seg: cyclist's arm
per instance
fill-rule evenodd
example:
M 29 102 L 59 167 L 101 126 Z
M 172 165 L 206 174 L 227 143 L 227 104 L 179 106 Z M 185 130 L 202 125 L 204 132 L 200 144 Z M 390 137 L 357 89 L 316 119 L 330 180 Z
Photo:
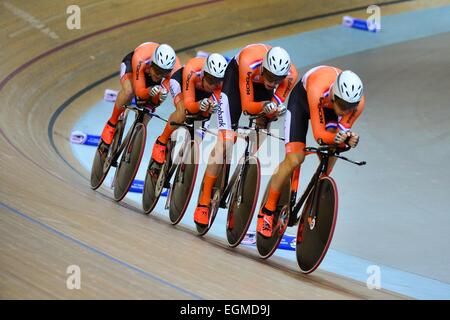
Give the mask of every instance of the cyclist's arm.
M 309 104 L 311 123 L 314 137 L 316 141 L 320 144 L 333 144 L 336 134 L 333 133 L 326 130 L 326 124 L 324 111 L 320 104 L 321 92 L 314 88 L 307 88 L 308 104 Z
M 284 103 L 295 84 L 298 77 L 298 73 L 294 65 L 292 64 L 288 75 L 280 84 L 276 90 L 272 99 L 272 101 L 278 103 L 276 104 Z
M 192 114 L 197 114 L 200 110 L 200 102 L 195 101 L 195 79 L 197 76 L 194 70 L 193 70 L 186 65 L 183 71 L 183 77 L 182 75 L 184 87 L 183 85 L 183 98 L 186 110 Z
M 355 122 L 361 114 L 363 112 L 365 103 L 365 97 L 363 96 L 356 110 L 342 117 L 338 125 L 338 130 L 346 130 L 346 131 L 350 130 Z
M 239 87 L 241 99 L 241 106 L 243 111 L 253 115 L 259 114 L 263 109 L 263 102 L 254 102 L 254 90 L 252 81 L 253 75 L 253 71 L 246 62 L 240 59 L 239 68 Z
M 133 77 L 132 81 L 135 94 L 137 97 L 143 100 L 148 100 L 150 96 L 148 88 L 146 87 L 146 83 L 144 71 L 146 66 L 145 61 L 141 59 L 136 52 L 133 56 L 132 61 Z

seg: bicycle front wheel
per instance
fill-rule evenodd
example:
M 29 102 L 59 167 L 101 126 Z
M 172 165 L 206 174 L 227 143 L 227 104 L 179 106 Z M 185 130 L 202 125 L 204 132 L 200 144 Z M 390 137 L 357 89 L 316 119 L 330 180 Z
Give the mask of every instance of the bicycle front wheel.
M 248 157 L 243 163 L 243 176 L 238 177 L 233 188 L 229 207 L 228 211 L 226 232 L 227 236 L 227 240 L 230 247 L 237 247 L 245 237 L 253 217 L 258 198 L 260 186 L 260 163 L 257 157 Z
M 131 137 L 123 152 L 114 180 L 114 197 L 116 201 L 121 201 L 127 193 L 137 173 L 144 152 L 146 139 L 146 126 L 142 123 L 137 123 L 133 130 Z
M 121 143 L 122 138 L 126 122 L 127 112 L 128 111 L 124 111 L 123 118 L 118 121 L 116 126 L 116 130 L 112 141 L 108 151 L 105 155 L 101 150 L 103 142 L 100 141 L 95 154 L 91 171 L 91 175 L 90 179 L 91 187 L 94 190 L 98 189 L 101 185 L 106 177 L 110 169 L 113 162 L 113 159 Z
M 198 170 L 198 160 L 199 148 L 198 144 L 195 140 L 191 140 L 188 144 L 188 147 L 184 150 L 188 151 L 183 155 L 182 162 L 178 164 L 172 187 L 169 211 L 169 216 L 172 224 L 175 225 L 179 223 L 183 217 L 186 210 L 189 204 L 195 184 Z
M 317 269 L 325 256 L 332 239 L 337 219 L 338 205 L 338 200 L 337 187 L 335 182 L 330 176 L 323 176 L 319 181 L 316 205 L 312 204 L 314 192 L 311 192 L 305 204 L 299 224 L 296 242 L 296 255 L 298 264 L 302 272 L 306 274 L 310 273 Z M 313 206 L 312 213 L 316 213 L 315 221 L 308 219 L 311 206 Z

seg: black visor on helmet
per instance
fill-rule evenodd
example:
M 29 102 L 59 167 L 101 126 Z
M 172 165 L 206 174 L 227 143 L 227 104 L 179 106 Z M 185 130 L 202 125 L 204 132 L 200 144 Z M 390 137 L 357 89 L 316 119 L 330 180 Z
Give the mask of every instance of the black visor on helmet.
M 286 77 L 287 76 L 278 76 L 274 74 L 265 68 L 263 66 L 263 72 L 262 74 L 268 82 L 274 82 L 278 84 L 282 82 Z
M 334 102 L 338 104 L 339 108 L 343 111 L 347 111 L 355 109 L 359 104 L 359 102 L 350 103 L 346 101 L 335 95 L 334 96 Z

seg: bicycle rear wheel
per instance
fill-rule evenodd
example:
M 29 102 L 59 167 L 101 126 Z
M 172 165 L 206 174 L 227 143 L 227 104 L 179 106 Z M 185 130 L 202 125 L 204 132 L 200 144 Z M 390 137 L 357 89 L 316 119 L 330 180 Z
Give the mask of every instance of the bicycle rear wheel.
M 325 256 L 331 242 L 333 235 L 337 219 L 338 203 L 338 197 L 336 184 L 332 178 L 328 176 L 324 176 L 320 178 L 317 193 L 318 200 L 317 207 L 312 209 L 317 213 L 315 222 L 310 224 L 308 220 L 309 215 L 309 211 L 312 205 L 313 195 L 314 191 L 310 193 L 303 209 L 301 218 L 298 229 L 296 243 L 296 255 L 298 264 L 302 272 L 306 274 L 310 273 L 317 269 Z
M 244 160 L 242 164 L 244 167 L 244 173 L 242 177 L 238 177 L 233 187 L 227 218 L 227 226 L 226 230 L 227 240 L 230 247 L 235 247 L 239 245 L 244 238 L 252 220 L 258 198 L 260 185 L 260 163 L 258 158 L 252 156 Z M 239 192 L 239 186 L 243 189 Z
M 116 201 L 121 201 L 125 197 L 137 173 L 144 152 L 146 139 L 146 126 L 142 123 L 137 123 L 134 128 L 128 144 L 126 145 L 117 170 L 114 181 L 114 197 Z
M 288 209 L 290 198 L 290 178 L 283 185 L 280 197 L 275 214 L 273 222 L 273 229 L 272 236 L 268 238 L 264 237 L 258 233 L 256 235 L 256 241 L 257 249 L 262 259 L 266 259 L 273 255 L 280 243 L 287 227 L 289 208 Z M 266 203 L 271 183 L 271 178 L 265 192 L 263 200 L 261 203 L 261 208 Z
M 126 122 L 127 114 L 127 110 L 125 110 L 123 115 L 121 119 L 117 122 L 116 129 L 113 139 L 107 153 L 104 153 L 99 149 L 103 147 L 103 143 L 101 140 L 98 146 L 96 151 L 92 166 L 90 179 L 91 187 L 94 190 L 98 189 L 101 185 L 106 177 L 113 163 L 113 159 L 121 143 L 122 138 Z
M 191 140 L 185 150 L 182 161 L 177 167 L 173 183 L 171 189 L 169 213 L 170 220 L 173 225 L 177 224 L 181 221 L 189 204 L 195 184 L 198 170 L 198 160 L 199 148 L 198 144 L 195 140 Z

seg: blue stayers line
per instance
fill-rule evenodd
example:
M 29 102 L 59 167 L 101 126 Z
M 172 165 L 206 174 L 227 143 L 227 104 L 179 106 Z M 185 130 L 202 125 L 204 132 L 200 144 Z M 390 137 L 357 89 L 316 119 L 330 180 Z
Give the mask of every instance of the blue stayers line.
M 1 207 L 7 209 L 11 212 L 35 224 L 40 226 L 54 234 L 55 234 L 80 246 L 86 249 L 111 261 L 129 269 L 143 276 L 148 279 L 153 280 L 167 286 L 191 297 L 198 300 L 203 300 L 203 298 L 187 290 L 177 286 L 159 277 L 145 271 L 137 267 L 132 265 L 113 257 L 102 251 L 80 241 L 57 230 L 21 212 L 16 209 L 9 206 L 1 202 Z

